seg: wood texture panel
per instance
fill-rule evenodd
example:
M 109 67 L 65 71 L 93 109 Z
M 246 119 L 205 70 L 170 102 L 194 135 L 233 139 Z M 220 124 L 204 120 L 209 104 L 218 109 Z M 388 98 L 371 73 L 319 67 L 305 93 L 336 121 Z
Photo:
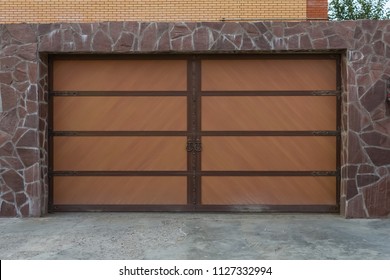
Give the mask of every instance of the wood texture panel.
M 65 97 L 55 96 L 53 102 L 53 108 L 54 114 L 53 118 L 54 130 L 59 131 L 162 131 L 185 131 L 187 128 L 187 101 L 186 97 L 136 97 L 132 96 L 118 97 L 86 97 L 82 96 L 72 97 Z
M 202 85 L 201 87 L 203 91 L 244 91 L 257 90 L 280 91 L 287 90 L 291 91 L 298 90 L 336 90 L 336 60 L 315 60 L 311 59 L 299 60 L 277 59 L 265 59 L 263 60 L 202 60 Z
M 187 86 L 187 62 L 184 60 L 55 60 L 53 63 L 53 90 L 58 91 L 185 91 Z
M 63 204 L 81 204 L 85 205 L 92 204 L 113 204 L 117 205 L 126 204 L 187 204 L 187 178 L 185 177 L 99 177 L 71 177 L 54 177 L 54 204 L 58 205 Z
M 308 171 L 313 170 L 332 171 L 336 169 L 336 137 L 303 137 L 299 136 L 291 137 L 260 137 L 238 136 L 239 137 L 220 136 L 216 137 L 208 136 L 202 138 L 202 170 L 207 171 Z
M 234 130 L 238 131 L 242 130 L 257 131 L 283 131 L 328 130 L 336 130 L 336 96 L 229 96 L 204 96 L 202 99 L 202 129 L 208 131 Z
M 54 137 L 54 171 L 66 170 L 83 171 L 135 171 L 139 170 L 152 171 L 182 171 L 187 169 L 186 137 L 105 137 Z
M 202 204 L 231 205 L 248 205 L 252 204 L 279 205 L 336 205 L 336 177 L 330 177 L 243 177 L 239 176 L 235 177 L 231 176 L 229 177 L 202 177 Z

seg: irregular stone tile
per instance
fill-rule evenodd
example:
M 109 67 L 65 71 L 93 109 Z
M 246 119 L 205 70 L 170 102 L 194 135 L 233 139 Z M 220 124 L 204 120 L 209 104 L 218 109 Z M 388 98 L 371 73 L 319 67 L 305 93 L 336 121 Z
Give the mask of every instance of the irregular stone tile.
M 182 24 L 176 24 L 178 25 L 174 25 L 174 26 L 170 32 L 170 38 L 173 40 L 178 39 L 176 38 L 184 37 L 188 35 L 192 34 L 192 30 L 191 30 L 186 26 L 188 25 Z
M 255 48 L 255 45 L 251 38 L 250 38 L 245 34 L 243 35 L 242 44 L 242 48 L 243 48 L 247 50 L 251 50 Z M 273 44 L 273 42 L 270 43 Z
M 239 23 L 241 27 L 242 31 L 243 34 L 244 32 L 247 36 L 252 37 L 256 37 L 260 35 L 261 35 L 260 32 L 254 24 L 249 22 L 243 22 Z M 275 30 L 273 30 L 273 34 L 276 36 L 281 36 L 275 34 Z
M 6 28 L 12 37 L 13 38 L 19 42 L 24 43 L 33 43 L 37 41 L 36 26 L 37 25 L 23 24 L 8 24 L 10 25 L 6 25 Z
M 131 33 L 135 35 L 138 35 L 139 33 L 140 27 L 140 23 L 138 22 L 125 22 L 123 27 L 123 31 L 126 31 Z
M 0 130 L 0 146 L 3 146 L 4 145 L 12 138 L 11 135 L 8 134 Z
M 12 135 L 16 129 L 19 119 L 17 113 L 17 109 L 13 109 L 8 111 L 0 118 L 0 130 L 8 134 Z
M 0 161 L 2 168 L 6 169 L 17 170 L 23 169 L 24 167 L 20 159 L 13 156 L 11 157 L 4 156 L 0 158 Z
M 379 106 L 381 107 L 377 108 L 373 111 L 372 110 L 372 114 L 371 116 L 373 121 L 377 121 L 379 120 L 386 119 L 387 115 L 386 112 L 386 108 L 383 107 L 385 106 Z
M 390 135 L 390 121 L 389 123 L 388 119 L 383 119 L 385 120 L 380 120 L 375 122 L 374 125 L 374 129 L 380 133 L 387 135 Z
M 3 72 L 9 71 L 13 71 L 15 70 L 15 66 L 24 61 L 15 56 L 11 56 L 13 57 L 6 57 L 0 58 L 0 71 L 5 71 Z
M 109 25 L 109 33 L 114 43 L 115 42 L 119 39 L 119 38 L 122 32 L 123 28 L 123 22 L 110 22 Z
M 314 40 L 312 42 L 314 48 L 317 49 L 322 50 L 326 50 L 328 45 L 328 40 L 325 38 L 322 38 Z
M 35 61 L 37 56 L 37 44 L 35 43 L 33 44 L 29 44 L 21 46 L 17 51 L 17 56 L 24 60 L 31 61 Z
M 362 195 L 358 195 L 353 198 L 348 200 L 346 204 L 346 212 L 345 214 L 346 218 L 366 218 L 368 217 L 365 211 L 364 210 L 364 204 Z
M 182 45 L 181 49 L 184 50 L 189 51 L 194 50 L 194 46 L 193 37 L 191 36 L 187 36 L 182 38 Z
M 376 175 L 366 174 L 361 174 L 357 175 L 357 183 L 358 187 L 365 187 L 365 186 L 373 184 L 377 182 L 380 178 L 380 177 Z
M 289 36 L 287 43 L 287 49 L 292 50 L 300 49 L 299 48 L 299 36 L 295 35 L 290 37 Z
M 361 136 L 363 140 L 367 145 L 371 146 L 375 146 L 379 147 L 388 148 L 390 149 L 390 136 L 388 135 L 384 135 L 380 133 L 373 131 L 375 132 L 370 132 L 361 134 Z
M 385 100 L 385 94 L 386 84 L 382 81 L 377 81 L 369 90 L 366 94 L 364 94 L 360 100 L 364 108 L 369 112 L 373 111 L 376 108 L 381 104 L 384 104 Z M 370 84 L 368 81 L 364 84 Z
M 14 148 L 13 143 L 12 145 L 9 141 L 8 143 L 0 145 L 0 155 L 3 157 L 8 157 L 13 156 L 14 152 Z
M 376 30 L 378 25 L 378 21 L 376 20 L 362 20 L 362 28 L 366 33 L 367 34 L 371 34 L 375 33 L 375 29 Z
M 285 28 L 284 33 L 285 36 L 299 35 L 300 34 L 306 33 L 305 27 L 300 24 L 293 24 L 291 27 Z M 291 24 L 292 23 L 288 23 L 289 27 Z
M 390 177 L 390 167 L 382 166 L 380 166 L 376 168 L 376 173 L 383 178 L 390 178 L 389 175 Z
M 84 34 L 75 34 L 74 37 L 74 48 L 78 51 L 88 51 L 92 50 L 90 48 L 92 37 L 92 36 Z
M 359 105 L 355 103 L 349 106 L 349 114 L 348 119 L 349 129 L 352 131 L 359 132 L 361 131 L 363 127 L 367 126 L 367 120 L 369 119 L 366 112 L 363 112 L 363 111 L 359 109 Z M 367 118 L 363 118 L 364 115 Z M 363 121 L 366 120 L 366 122 Z
M 386 55 L 385 54 L 385 45 L 382 41 L 378 41 L 373 44 L 373 47 L 375 54 L 382 56 Z
M 15 192 L 19 192 L 24 190 L 24 182 L 23 178 L 19 173 L 14 170 L 8 170 L 2 174 L 2 178 L 8 187 L 9 186 Z
M 15 198 L 16 206 L 19 208 L 23 205 L 28 201 L 28 198 L 24 192 L 20 192 L 15 195 Z
M 158 40 L 162 37 L 164 33 L 169 33 L 170 24 L 165 22 L 159 22 L 157 25 L 157 40 Z
M 30 208 L 29 204 L 27 204 L 23 206 L 20 209 L 20 213 L 22 217 L 29 217 L 30 215 L 29 206 Z
M 376 166 L 380 166 L 389 165 L 390 163 L 390 150 L 376 147 L 368 147 L 364 149 L 367 153 L 369 157 Z
M 171 50 L 169 36 L 168 32 L 167 32 L 163 34 L 157 44 L 157 49 L 160 51 L 167 51 Z
M 377 30 L 374 35 L 372 39 L 374 41 L 382 40 L 383 34 L 382 30 Z
M 198 27 L 204 27 L 208 29 L 213 29 L 211 30 L 218 31 L 220 33 L 221 31 L 224 27 L 226 23 L 222 22 L 206 22 L 204 23 L 200 23 L 202 24 L 195 26 Z
M 376 185 L 370 188 L 365 188 L 364 190 L 365 204 L 370 217 L 385 217 L 390 215 L 390 180 L 388 177 L 383 179 Z
M 123 32 L 118 40 L 114 46 L 114 50 L 121 52 L 122 51 L 129 51 L 134 49 L 135 36 L 133 34 L 129 33 L 125 33 Z
M 301 48 L 305 50 L 309 50 L 312 49 L 312 44 L 309 36 L 308 35 L 304 35 L 300 37 L 300 44 L 299 42 L 300 48 Z
M 95 35 L 92 40 L 92 48 L 94 51 L 103 52 L 107 52 L 111 51 L 111 47 L 113 43 L 111 39 L 107 34 L 99 30 Z
M 209 38 L 209 33 L 207 29 L 205 28 L 199 28 L 194 31 L 194 36 L 193 34 L 194 40 L 194 44 L 195 50 L 201 51 L 204 50 L 208 50 L 209 48 L 210 41 Z
M 7 85 L 10 85 L 11 84 L 13 80 L 11 72 L 0 72 L 0 83 Z
M 139 46 L 140 50 L 147 51 L 151 51 L 156 49 L 156 44 L 158 37 L 157 28 L 156 23 L 152 23 L 147 25 L 147 26 L 141 34 L 140 37 Z
M 333 35 L 329 37 L 328 38 L 328 47 L 332 49 L 342 49 L 347 48 L 346 42 L 343 38 L 338 35 Z
M 14 204 L 6 203 L 8 202 L 3 201 L 2 203 L 1 201 L 0 212 L 0 217 L 16 217 L 17 215 L 16 209 Z
M 243 34 L 243 30 L 240 24 L 236 23 L 232 24 L 225 24 L 222 29 L 221 32 L 222 34 L 229 35 L 236 35 L 240 34 L 241 35 Z
M 375 172 L 375 168 L 373 166 L 369 165 L 360 165 L 358 171 L 359 174 L 368 174 L 373 173 Z
M 267 28 L 266 23 L 262 22 L 255 22 L 254 24 L 259 31 L 261 35 L 262 34 L 263 34 L 267 32 L 268 30 L 268 26 Z M 284 31 L 285 33 L 285 29 L 284 27 Z
M 12 204 L 15 203 L 15 197 L 14 192 L 10 191 L 8 192 L 7 192 L 2 195 L 1 194 L 1 199 L 7 202 Z
M 37 29 L 38 33 L 39 36 L 47 34 L 52 31 L 55 30 L 62 28 L 60 23 L 51 23 L 47 24 L 43 23 L 45 24 L 39 24 Z
M 39 154 L 38 150 L 29 148 L 17 148 L 17 152 L 19 156 L 25 167 L 29 167 L 36 163 L 39 159 Z
M 54 30 L 49 33 L 41 37 L 38 49 L 42 52 L 53 52 L 62 50 L 62 45 L 63 47 L 61 32 L 58 30 Z
M 358 193 L 358 192 L 355 179 L 351 180 L 346 180 L 346 189 L 347 187 L 346 194 L 346 198 L 347 200 L 351 199 L 357 195 Z
M 355 179 L 355 178 L 357 174 L 358 166 L 356 165 L 350 165 L 346 167 L 346 169 L 347 175 L 346 173 L 347 178 Z
M 28 183 L 32 183 L 38 181 L 39 177 L 39 164 L 37 163 L 30 167 L 25 169 L 24 178 L 25 182 Z
M 16 144 L 17 147 L 37 147 L 37 136 L 36 132 L 32 130 L 28 130 L 19 140 Z
M 17 105 L 18 99 L 15 93 L 15 91 L 11 86 L 5 85 L 1 84 L 3 85 L 0 85 L 1 96 L 2 108 L 5 112 L 10 110 L 16 107 Z M 0 127 L 1 129 L 1 125 Z
M 213 50 L 218 50 L 222 48 L 226 50 L 236 50 L 237 48 L 234 44 L 234 43 L 224 36 L 218 38 L 215 42 L 211 47 L 210 49 Z
M 35 198 L 39 197 L 40 193 L 39 186 L 37 183 L 29 183 L 31 184 L 26 184 L 26 192 L 30 198 Z
M 364 153 L 362 149 L 362 146 L 360 142 L 360 138 L 354 133 L 352 131 L 348 133 L 348 138 L 349 142 L 348 151 L 349 155 L 348 156 L 348 163 L 353 164 L 360 164 L 365 162 L 364 159 Z

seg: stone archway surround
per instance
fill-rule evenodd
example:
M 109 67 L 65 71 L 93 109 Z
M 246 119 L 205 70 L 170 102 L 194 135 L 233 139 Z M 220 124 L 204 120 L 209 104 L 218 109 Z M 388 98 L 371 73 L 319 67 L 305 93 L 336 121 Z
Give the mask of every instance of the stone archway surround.
M 390 211 L 390 104 L 385 100 L 386 82 L 390 77 L 390 21 L 367 21 L 328 22 L 244 22 L 240 23 L 228 22 L 195 23 L 131 22 L 24 24 L 0 25 L 0 78 L 2 110 L 0 116 L 0 216 L 40 216 L 47 213 L 48 188 L 47 183 L 48 158 L 47 143 L 47 55 L 51 53 L 116 53 L 220 53 L 329 52 L 340 53 L 343 58 L 342 77 L 343 81 L 341 130 L 342 136 L 340 205 L 342 215 L 349 218 L 389 216 Z

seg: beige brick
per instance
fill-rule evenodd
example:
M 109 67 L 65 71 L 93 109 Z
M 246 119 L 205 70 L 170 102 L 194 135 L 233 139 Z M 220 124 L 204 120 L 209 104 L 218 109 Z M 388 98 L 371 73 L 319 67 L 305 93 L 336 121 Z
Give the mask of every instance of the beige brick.
M 182 0 L 117 0 L 60 0 L 56 1 L 52 0 L 9 0 L 0 2 L 1 17 L 0 22 L 5 23 L 30 22 L 51 22 L 59 20 L 69 22 L 87 22 L 107 20 L 114 21 L 125 19 L 144 21 L 200 21 L 218 21 L 224 18 L 234 18 L 238 19 L 257 18 L 260 20 L 263 18 L 302 18 L 303 21 L 306 17 L 306 6 L 307 0 L 298 0 L 294 1 L 288 0 L 265 0 L 261 1 L 257 0 L 202 0 L 198 1 Z

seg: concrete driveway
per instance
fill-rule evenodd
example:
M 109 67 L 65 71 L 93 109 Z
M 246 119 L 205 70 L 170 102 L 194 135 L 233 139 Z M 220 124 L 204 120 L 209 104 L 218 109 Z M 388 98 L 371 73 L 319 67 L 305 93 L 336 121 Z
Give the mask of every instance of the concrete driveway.
M 41 218 L 17 219 L 0 218 L 0 259 L 390 259 L 390 219 L 378 220 L 347 220 L 336 215 L 279 214 L 183 213 L 57 213 Z

